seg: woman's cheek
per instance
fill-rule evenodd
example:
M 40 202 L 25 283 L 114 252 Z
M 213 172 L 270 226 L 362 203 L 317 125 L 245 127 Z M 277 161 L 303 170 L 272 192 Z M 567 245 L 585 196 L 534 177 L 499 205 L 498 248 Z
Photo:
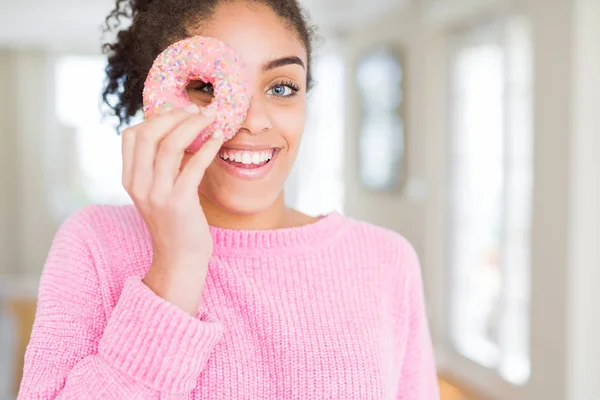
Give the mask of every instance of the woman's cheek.
M 273 124 L 282 135 L 290 148 L 290 150 L 298 145 L 305 127 L 306 119 L 306 109 L 305 102 L 303 101 L 289 106 L 281 106 L 271 114 L 273 119 Z

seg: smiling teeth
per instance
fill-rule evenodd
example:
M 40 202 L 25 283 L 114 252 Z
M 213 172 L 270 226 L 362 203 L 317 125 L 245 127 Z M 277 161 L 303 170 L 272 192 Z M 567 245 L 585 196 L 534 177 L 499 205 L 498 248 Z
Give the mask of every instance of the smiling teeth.
M 273 157 L 274 149 L 259 151 L 246 151 L 230 150 L 226 149 L 219 153 L 219 157 L 226 161 L 228 160 L 237 162 L 242 163 L 247 165 L 252 164 L 261 164 L 269 160 Z

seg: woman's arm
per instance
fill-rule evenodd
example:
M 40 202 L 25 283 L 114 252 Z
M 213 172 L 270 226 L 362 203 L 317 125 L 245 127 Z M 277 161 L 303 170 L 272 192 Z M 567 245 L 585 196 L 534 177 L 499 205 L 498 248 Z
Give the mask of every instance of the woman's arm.
M 438 400 L 440 396 L 432 343 L 425 309 L 422 280 L 419 259 L 412 245 L 407 241 L 404 247 L 403 267 L 406 271 L 409 302 L 408 339 L 406 347 L 397 395 L 397 400 Z
M 218 322 L 200 320 L 158 296 L 143 284 L 140 277 L 131 277 L 127 279 L 114 309 L 108 316 L 102 298 L 101 284 L 106 292 L 111 284 L 99 280 L 96 268 L 99 255 L 92 251 L 90 245 L 95 239 L 83 212 L 75 214 L 62 225 L 53 242 L 41 277 L 36 316 L 29 344 L 26 352 L 24 369 L 18 399 L 133 399 L 186 398 L 196 385 L 197 379 L 215 345 L 221 336 L 223 328 Z

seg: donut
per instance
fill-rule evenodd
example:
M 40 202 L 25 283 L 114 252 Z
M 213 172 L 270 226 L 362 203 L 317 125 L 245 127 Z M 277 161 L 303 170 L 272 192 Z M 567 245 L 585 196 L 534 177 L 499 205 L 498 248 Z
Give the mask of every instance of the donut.
M 145 118 L 149 118 L 162 112 L 167 108 L 185 107 L 192 104 L 186 90 L 190 81 L 197 80 L 213 84 L 214 100 L 207 107 L 215 108 L 216 116 L 214 122 L 201 132 L 188 148 L 188 152 L 196 152 L 215 130 L 222 130 L 224 141 L 231 139 L 239 130 L 246 118 L 251 99 L 247 67 L 240 57 L 233 49 L 217 39 L 200 36 L 193 36 L 174 43 L 160 53 L 153 63 L 145 81 L 143 92 L 143 110 Z

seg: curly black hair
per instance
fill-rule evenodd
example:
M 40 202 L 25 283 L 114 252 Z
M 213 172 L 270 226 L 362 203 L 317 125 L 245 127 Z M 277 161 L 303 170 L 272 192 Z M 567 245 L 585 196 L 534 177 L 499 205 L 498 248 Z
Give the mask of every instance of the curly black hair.
M 223 2 L 231 2 L 236 0 L 116 0 L 115 8 L 105 19 L 105 32 L 117 32 L 116 41 L 102 45 L 103 53 L 109 57 L 106 69 L 106 80 L 102 97 L 112 113 L 119 118 L 118 132 L 123 125 L 128 124 L 143 106 L 142 95 L 145 79 L 156 57 L 171 44 L 190 36 L 190 32 L 196 29 L 213 16 L 218 6 Z M 296 0 L 244 0 L 244 1 L 263 4 L 271 8 L 275 14 L 293 29 L 306 48 L 308 56 L 307 87 L 312 87 L 311 63 L 315 28 L 309 24 L 307 14 Z M 121 27 L 124 22 L 131 22 L 127 28 Z

